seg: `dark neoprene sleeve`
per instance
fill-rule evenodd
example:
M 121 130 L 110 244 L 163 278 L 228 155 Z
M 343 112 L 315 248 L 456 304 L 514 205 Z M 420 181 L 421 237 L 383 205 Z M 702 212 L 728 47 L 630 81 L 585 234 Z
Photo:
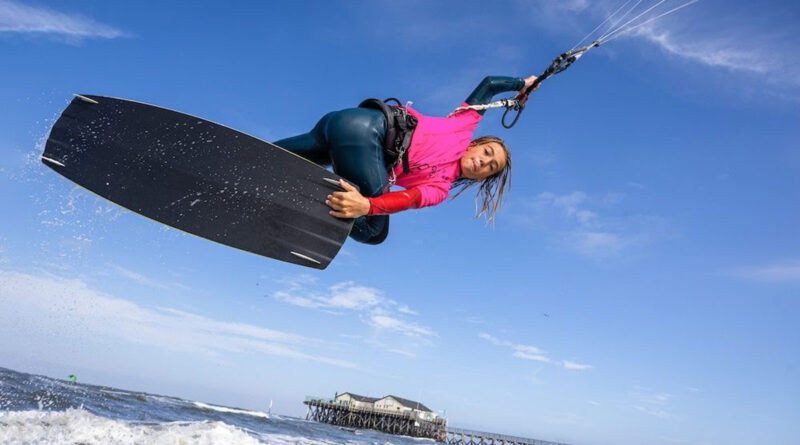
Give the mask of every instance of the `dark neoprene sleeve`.
M 486 76 L 465 101 L 469 105 L 480 105 L 489 103 L 494 95 L 503 92 L 521 90 L 525 84 L 524 79 L 515 77 L 501 76 Z M 482 115 L 484 111 L 479 111 Z

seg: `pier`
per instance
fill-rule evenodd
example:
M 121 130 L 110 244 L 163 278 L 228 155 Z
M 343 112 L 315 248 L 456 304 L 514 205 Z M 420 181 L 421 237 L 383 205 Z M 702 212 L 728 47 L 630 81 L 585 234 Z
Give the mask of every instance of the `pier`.
M 438 418 L 429 421 L 421 419 L 413 412 L 401 412 L 371 407 L 355 407 L 330 400 L 315 398 L 308 398 L 303 402 L 308 407 L 306 419 L 349 428 L 368 429 L 391 434 L 404 435 L 414 437 L 430 438 L 440 442 L 444 441 L 446 433 L 446 419 Z
M 416 411 L 399 411 L 372 406 L 357 406 L 332 399 L 309 397 L 303 402 L 307 407 L 306 419 L 347 428 L 366 429 L 392 434 L 433 439 L 448 445 L 568 445 L 563 443 L 469 430 L 456 428 L 448 428 L 446 419 L 438 417 L 430 420 L 421 419 Z
M 533 439 L 505 435 L 454 428 L 447 428 L 444 442 L 449 445 L 568 445 L 562 443 Z

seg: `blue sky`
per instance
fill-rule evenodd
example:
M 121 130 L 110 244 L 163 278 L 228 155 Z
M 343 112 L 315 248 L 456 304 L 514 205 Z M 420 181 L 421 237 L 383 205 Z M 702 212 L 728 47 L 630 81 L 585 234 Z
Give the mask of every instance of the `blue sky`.
M 702 1 L 591 52 L 569 70 L 543 83 L 512 131 L 500 128 L 500 112 L 488 111 L 477 133 L 503 136 L 514 153 L 513 187 L 494 229 L 472 218 L 475 203 L 466 195 L 436 207 L 393 216 L 389 241 L 377 247 L 348 242 L 327 271 L 315 271 L 258 257 L 171 230 L 97 198 L 43 167 L 38 158 L 50 127 L 75 92 L 128 98 L 188 112 L 270 141 L 305 131 L 326 111 L 353 106 L 366 97 L 400 96 L 426 114 L 445 115 L 461 102 L 484 75 L 538 75 L 556 54 L 571 47 L 620 3 L 603 1 L 405 2 L 24 2 L 0 0 L 3 105 L 0 117 L 0 366 L 59 377 L 74 373 L 83 381 L 263 410 L 273 398 L 276 412 L 303 416 L 302 397 L 348 391 L 375 396 L 397 394 L 446 412 L 453 426 L 581 444 L 696 444 L 795 443 L 800 433 L 800 236 L 800 149 L 799 7 L 791 2 Z

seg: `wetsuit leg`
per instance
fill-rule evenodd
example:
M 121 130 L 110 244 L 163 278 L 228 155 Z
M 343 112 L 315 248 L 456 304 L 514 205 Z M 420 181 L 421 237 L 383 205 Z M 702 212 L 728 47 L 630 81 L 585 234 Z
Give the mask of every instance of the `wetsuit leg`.
M 293 152 L 321 165 L 332 165 L 335 172 L 358 186 L 361 194 L 367 197 L 374 197 L 383 193 L 388 183 L 388 178 L 383 155 L 383 141 L 386 129 L 386 123 L 383 114 L 378 110 L 359 108 L 354 108 L 329 113 L 322 118 L 309 133 L 287 138 L 274 143 L 279 146 Z M 388 234 L 388 215 L 356 217 L 350 237 L 360 242 L 371 244 L 378 244 L 384 240 Z
M 338 174 L 355 183 L 360 188 L 360 192 L 365 196 L 372 197 L 382 194 L 388 182 L 388 176 L 384 161 L 383 148 L 383 141 L 386 129 L 384 116 L 379 110 L 360 108 L 354 108 L 331 113 L 324 122 L 322 130 L 334 170 Z
M 324 140 L 324 136 L 321 131 L 331 112 L 320 120 L 311 132 L 283 139 L 273 142 L 275 145 L 297 154 L 319 165 L 331 165 L 331 160 L 328 151 L 328 147 Z
M 388 175 L 385 165 L 383 151 L 383 142 L 386 130 L 385 118 L 379 110 L 360 108 L 353 108 L 331 113 L 326 120 L 322 129 L 329 149 L 329 154 L 335 172 L 358 186 L 361 194 L 367 197 L 382 195 L 388 185 Z M 350 236 L 357 241 L 369 244 L 378 244 L 384 240 L 388 234 L 389 215 L 356 217 Z

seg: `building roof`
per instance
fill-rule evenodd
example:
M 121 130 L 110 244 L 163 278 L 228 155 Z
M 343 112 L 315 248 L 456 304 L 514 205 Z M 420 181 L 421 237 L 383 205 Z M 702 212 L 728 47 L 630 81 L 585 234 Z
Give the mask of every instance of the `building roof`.
M 345 394 L 350 395 L 351 398 L 356 400 L 362 402 L 372 403 L 380 399 L 365 396 L 363 396 L 348 392 L 344 393 L 340 394 L 336 397 L 340 396 L 345 395 Z
M 422 411 L 433 412 L 431 409 L 422 404 L 422 403 L 407 399 L 392 395 L 388 395 L 383 398 L 391 397 L 400 403 L 404 406 L 408 408 L 420 410 Z

